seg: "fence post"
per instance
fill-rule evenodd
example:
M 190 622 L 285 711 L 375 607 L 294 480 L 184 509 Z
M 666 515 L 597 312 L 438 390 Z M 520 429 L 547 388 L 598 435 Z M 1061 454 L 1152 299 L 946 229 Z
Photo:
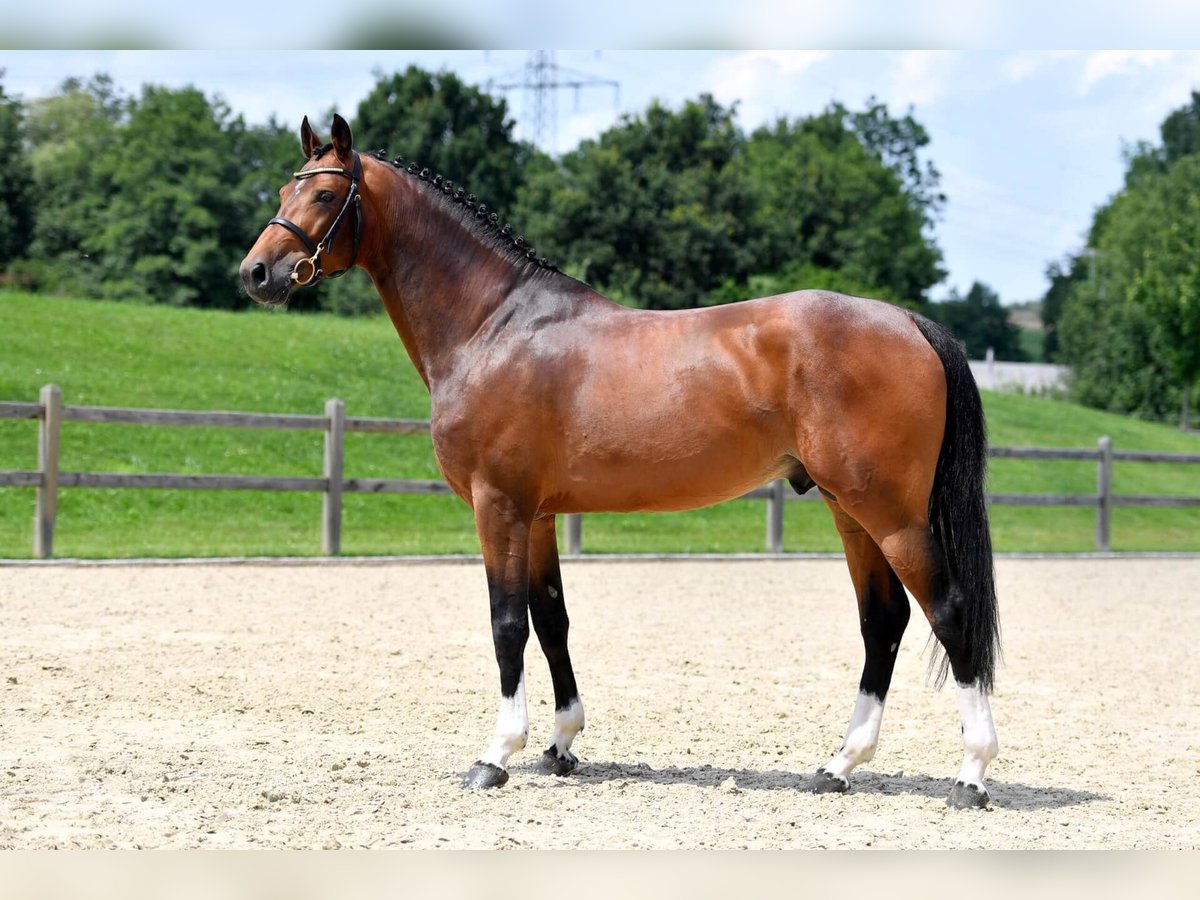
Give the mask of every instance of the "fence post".
M 38 436 L 38 469 L 41 479 L 36 495 L 33 548 L 35 558 L 46 559 L 52 557 L 57 507 L 60 437 L 62 414 L 62 393 L 58 385 L 48 384 L 41 389 L 39 399 L 42 408 Z
M 1112 497 L 1112 443 L 1109 436 L 1101 436 L 1098 442 L 1099 457 L 1097 469 L 1097 503 L 1096 544 L 1097 550 L 1105 552 L 1110 550 Z
M 324 477 L 328 482 L 323 496 L 321 549 L 322 555 L 340 555 L 342 513 L 342 496 L 344 460 L 345 406 L 341 399 L 329 399 L 325 407 L 325 414 L 328 420 L 324 449 Z
M 576 512 L 575 514 L 564 514 L 566 532 L 567 554 L 571 556 L 578 556 L 582 554 L 582 516 Z
M 779 479 L 771 483 L 766 509 L 766 552 L 779 554 L 783 552 L 783 529 L 785 494 L 785 483 L 783 479 Z

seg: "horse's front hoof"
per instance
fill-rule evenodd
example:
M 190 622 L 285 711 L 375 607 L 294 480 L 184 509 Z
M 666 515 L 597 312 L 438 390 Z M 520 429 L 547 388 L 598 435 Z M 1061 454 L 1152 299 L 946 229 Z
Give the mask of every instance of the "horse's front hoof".
M 956 781 L 946 801 L 948 806 L 955 809 L 979 809 L 984 808 L 988 805 L 990 798 L 987 790 L 980 786 L 960 781 Z
M 535 771 L 540 774 L 546 774 L 558 776 L 565 776 L 574 772 L 578 765 L 578 759 L 569 751 L 565 751 L 563 756 L 559 756 L 555 746 L 551 745 L 541 756 L 535 766 Z
M 813 781 L 809 784 L 808 789 L 812 794 L 845 793 L 849 788 L 849 782 L 846 777 L 832 774 L 819 768 Z
M 462 788 L 470 790 L 476 789 L 495 788 L 502 786 L 508 781 L 509 776 L 507 770 L 492 764 L 480 761 L 474 764 L 464 778 L 461 784 Z

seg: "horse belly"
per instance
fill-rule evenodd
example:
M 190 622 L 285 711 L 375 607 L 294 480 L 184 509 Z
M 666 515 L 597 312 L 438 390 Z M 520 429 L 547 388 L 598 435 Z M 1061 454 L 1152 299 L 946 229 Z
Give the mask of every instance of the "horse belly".
M 614 439 L 612 434 L 591 441 L 586 434 L 578 434 L 578 443 L 568 447 L 557 489 L 543 506 L 545 512 L 579 512 L 676 511 L 702 507 L 733 499 L 773 479 L 784 476 L 795 467 L 795 460 L 783 446 L 782 431 L 745 421 L 736 427 L 692 420 L 683 414 L 654 424 L 634 421 L 620 430 L 626 440 Z

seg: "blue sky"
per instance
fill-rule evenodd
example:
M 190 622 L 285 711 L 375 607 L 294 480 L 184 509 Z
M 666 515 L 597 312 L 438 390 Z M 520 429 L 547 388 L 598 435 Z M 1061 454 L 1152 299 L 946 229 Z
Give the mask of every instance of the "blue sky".
M 556 150 L 561 153 L 657 98 L 674 105 L 708 91 L 725 103 L 739 102 L 739 121 L 747 130 L 780 116 L 795 117 L 818 111 L 833 99 L 858 108 L 872 94 L 900 114 L 910 106 L 933 137 L 926 154 L 941 171 L 948 202 L 935 231 L 950 275 L 932 292 L 936 298 L 979 279 L 993 286 L 1006 303 L 1034 298 L 1045 291 L 1045 265 L 1080 247 L 1094 209 L 1121 186 L 1124 145 L 1158 138 L 1158 125 L 1167 113 L 1189 101 L 1192 88 L 1200 88 L 1200 52 L 1139 50 L 1045 51 L 918 50 L 768 51 L 576 51 L 557 51 L 558 65 L 621 83 L 617 98 L 608 87 L 559 93 Z M 289 124 L 334 108 L 349 116 L 374 83 L 376 70 L 392 71 L 410 64 L 451 69 L 470 82 L 501 81 L 523 68 L 526 51 L 156 51 L 0 51 L 5 90 L 30 98 L 51 93 L 65 77 L 107 72 L 127 91 L 136 92 L 141 84 L 194 85 L 225 100 L 250 121 L 262 121 L 273 114 Z M 525 98 L 519 91 L 508 95 L 518 120 Z

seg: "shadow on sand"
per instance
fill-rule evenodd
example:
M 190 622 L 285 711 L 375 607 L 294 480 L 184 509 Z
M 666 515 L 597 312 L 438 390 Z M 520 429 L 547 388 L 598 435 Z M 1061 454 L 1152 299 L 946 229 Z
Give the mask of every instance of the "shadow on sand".
M 584 783 L 622 781 L 664 784 L 689 784 L 705 787 L 718 787 L 731 778 L 739 790 L 776 790 L 807 791 L 814 775 L 775 770 L 733 769 L 707 765 L 679 767 L 673 766 L 656 769 L 641 763 L 585 762 L 573 777 Z M 1037 787 L 1015 782 L 989 780 L 988 785 L 994 806 L 1011 810 L 1057 809 L 1112 799 L 1104 795 L 1090 791 L 1056 787 Z M 954 780 L 949 778 L 934 778 L 923 775 L 888 774 L 860 771 L 852 775 L 850 793 L 885 795 L 890 796 L 908 794 L 940 800 L 948 796 Z

